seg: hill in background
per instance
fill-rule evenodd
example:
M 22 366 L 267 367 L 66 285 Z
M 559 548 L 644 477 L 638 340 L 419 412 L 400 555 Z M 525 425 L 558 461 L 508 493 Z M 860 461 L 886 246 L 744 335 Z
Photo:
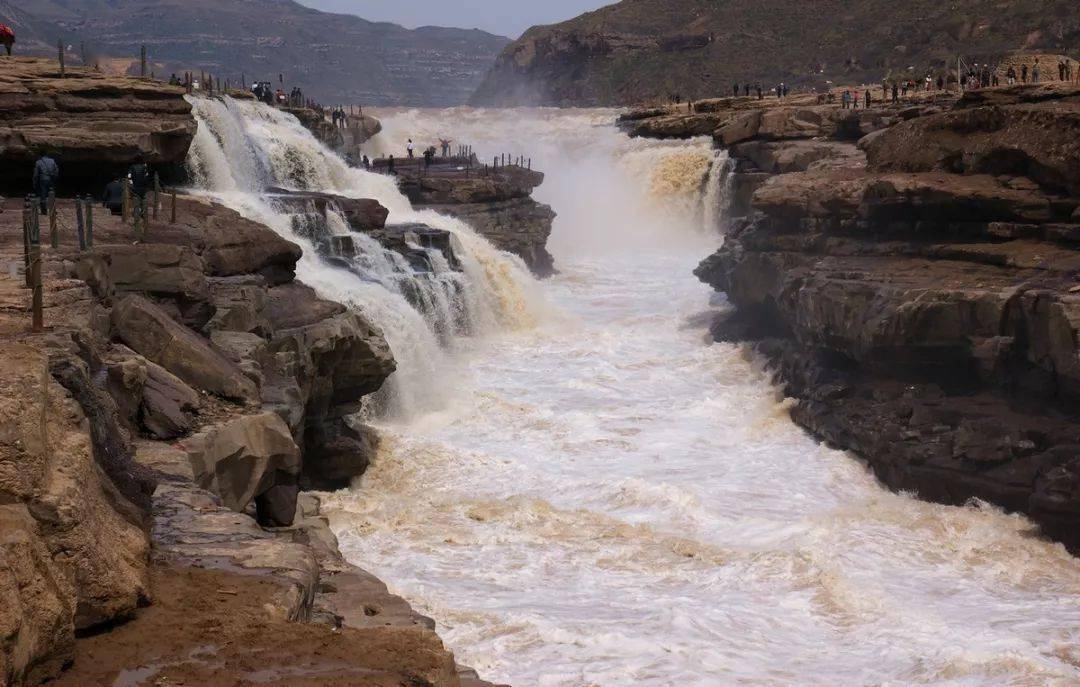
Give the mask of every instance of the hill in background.
M 409 30 L 393 24 L 370 22 L 351 15 L 338 15 L 307 8 L 289 0 L 0 0 L 0 21 L 13 25 L 18 35 L 17 50 L 24 54 L 56 55 L 58 37 L 74 49 L 68 58 L 78 64 L 83 43 L 88 51 L 134 72 L 142 44 L 147 46 L 152 68 L 158 76 L 203 69 L 225 80 L 276 80 L 283 73 L 287 87 L 299 84 L 308 96 L 326 103 L 433 106 L 448 106 L 464 104 L 509 39 L 476 30 L 430 27 Z
M 470 102 L 477 105 L 626 105 L 677 94 L 694 99 L 730 93 L 733 82 L 760 81 L 766 89 L 782 81 L 796 87 L 823 86 L 829 83 L 876 83 L 889 74 L 923 74 L 930 68 L 954 68 L 959 55 L 970 63 L 992 61 L 1008 52 L 1023 49 L 1063 52 L 1080 46 L 1080 7 L 1075 0 L 626 0 L 556 25 L 532 28 L 504 50 Z

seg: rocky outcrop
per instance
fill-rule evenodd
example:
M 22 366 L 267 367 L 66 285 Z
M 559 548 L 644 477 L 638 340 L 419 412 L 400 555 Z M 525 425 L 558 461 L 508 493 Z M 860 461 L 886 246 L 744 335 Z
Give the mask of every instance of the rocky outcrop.
M 112 313 L 113 330 L 120 341 L 148 359 L 160 365 L 194 387 L 240 403 L 256 400 L 258 393 L 256 385 L 237 367 L 198 335 L 171 319 L 165 311 L 140 296 L 129 296 L 120 301 Z
M 383 130 L 381 122 L 373 116 L 348 112 L 343 126 L 336 126 L 328 119 L 327 114 L 308 108 L 289 108 L 284 110 L 294 116 L 324 145 L 348 158 L 359 160 L 363 153 L 360 147 Z
M 549 206 L 533 200 L 529 194 L 544 181 L 544 174 L 522 166 L 514 165 L 496 168 L 483 167 L 474 159 L 467 162 L 469 171 L 441 169 L 437 166 L 425 173 L 406 169 L 400 175 L 400 187 L 416 208 L 433 210 L 465 221 L 497 248 L 520 257 L 535 275 L 545 278 L 555 273 L 554 259 L 546 247 L 556 214 Z
M 165 488 L 152 497 L 154 484 L 132 459 L 130 439 L 180 441 L 193 488 L 197 473 L 204 492 L 235 509 L 250 530 L 293 523 L 304 462 L 358 446 L 370 452 L 370 441 L 339 426 L 393 370 L 393 359 L 380 332 L 358 315 L 325 300 L 291 279 L 299 249 L 267 229 L 214 204 L 179 198 L 177 223 L 152 221 L 146 242 L 131 244 L 131 229 L 109 214 L 95 217 L 95 249 L 80 253 L 70 232 L 63 232 L 59 250 L 45 248 L 45 317 L 50 332 L 21 345 L 11 338 L 27 338 L 26 302 L 13 279 L 0 282 L 0 347 L 4 349 L 0 410 L 8 408 L 8 438 L 0 440 L 0 485 L 4 521 L 13 523 L 0 548 L 0 591 L 10 602 L 0 614 L 0 643 L 6 680 L 35 684 L 70 662 L 74 632 L 128 617 L 150 599 L 148 511 L 170 492 Z M 18 212 L 3 212 L 0 254 L 18 256 Z M 366 467 L 366 457 L 349 464 L 335 457 L 329 472 L 345 483 Z M 276 567 L 273 552 L 253 557 L 252 567 Z M 60 216 L 74 216 L 71 202 L 59 201 Z M 312 564 L 310 579 L 319 579 L 318 565 Z
M 498 248 L 521 257 L 533 273 L 540 277 L 548 277 L 556 273 L 554 258 L 546 247 L 556 214 L 550 206 L 539 203 L 530 197 L 484 203 L 456 205 L 431 205 L 431 209 L 456 217 L 464 221 Z
M 348 683 L 459 685 L 480 683 L 459 670 L 431 627 L 374 579 L 344 562 L 325 522 L 309 504 L 299 509 L 301 487 L 343 487 L 365 470 L 378 438 L 356 416 L 395 368 L 384 336 L 359 313 L 322 298 L 294 278 L 300 247 L 212 202 L 181 196 L 172 199 L 138 236 L 117 216 L 95 213 L 93 249 L 77 246 L 73 202 L 59 198 L 59 246 L 42 246 L 45 332 L 31 332 L 23 279 L 0 279 L 0 609 L 0 683 L 22 685 L 57 678 L 57 685 L 110 684 L 126 669 L 153 679 L 200 684 L 250 676 L 252 659 L 292 680 L 300 662 Z M 386 227 L 387 210 L 373 201 L 295 194 L 272 202 L 300 203 L 299 219 L 320 217 L 326 230 L 330 206 L 350 226 L 356 241 L 377 241 L 425 269 L 459 269 L 448 233 L 421 226 Z M 0 200 L 0 261 L 21 265 L 20 203 Z M 221 663 L 192 676 L 189 657 L 206 650 L 208 640 Z
M 82 67 L 67 67 L 68 79 L 56 79 L 57 63 L 42 59 L 17 57 L 6 61 L 0 77 L 0 99 L 3 103 L 0 126 L 4 163 L 0 172 L 0 187 L 24 192 L 35 159 L 45 150 L 53 151 L 62 165 L 61 189 L 91 187 L 97 191 L 140 158 L 163 171 L 182 165 L 196 130 L 190 106 L 183 98 L 183 90 L 152 81 L 110 76 Z
M 1073 195 L 1080 194 L 1080 93 L 1065 95 L 1052 85 L 1037 87 L 1019 85 L 1009 88 L 971 92 L 961 99 L 956 109 L 903 122 L 867 144 L 866 151 L 871 166 L 876 169 L 915 172 L 941 170 L 954 173 L 1023 176 L 1042 186 Z
M 76 632 L 127 617 L 149 598 L 147 512 L 153 482 L 132 461 L 132 451 L 108 405 L 108 397 L 100 398 L 77 362 L 59 357 L 51 368 L 47 355 L 35 346 L 7 342 L 0 360 L 0 472 L 0 584 L 5 602 L 0 613 L 0 666 L 5 684 L 33 683 L 56 675 L 70 658 Z
M 271 411 L 241 416 L 205 430 L 185 440 L 184 447 L 192 466 L 196 483 L 219 496 L 225 506 L 241 513 L 255 503 L 259 524 L 271 526 L 290 526 L 294 518 L 301 462 L 299 449 L 294 442 L 288 427 L 278 415 Z
M 788 395 L 798 400 L 791 417 L 825 441 L 861 454 L 885 483 L 935 501 L 959 504 L 976 497 L 1029 516 L 1049 535 L 1080 551 L 1080 405 L 1080 227 L 1076 226 L 1080 197 L 1071 186 L 1076 158 L 1076 118 L 1080 112 L 1076 88 L 1020 86 L 965 99 L 952 110 L 903 118 L 860 144 L 869 160 L 858 161 L 860 151 L 835 147 L 843 129 L 823 133 L 835 140 L 798 140 L 798 148 L 775 149 L 776 137 L 761 130 L 730 149 L 741 165 L 774 168 L 754 193 L 748 218 L 736 222 L 723 247 L 700 266 L 698 276 L 727 295 L 735 310 L 713 325 L 717 340 L 752 341 L 773 363 Z

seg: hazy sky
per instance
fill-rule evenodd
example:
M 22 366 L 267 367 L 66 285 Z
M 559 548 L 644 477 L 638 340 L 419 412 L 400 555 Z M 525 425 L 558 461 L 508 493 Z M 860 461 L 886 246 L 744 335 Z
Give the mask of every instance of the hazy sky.
M 302 4 L 322 10 L 354 14 L 373 21 L 389 21 L 413 28 L 423 25 L 449 26 L 463 28 L 478 28 L 515 39 L 531 25 L 556 23 L 576 16 L 584 12 L 612 3 L 617 0 L 297 0 Z

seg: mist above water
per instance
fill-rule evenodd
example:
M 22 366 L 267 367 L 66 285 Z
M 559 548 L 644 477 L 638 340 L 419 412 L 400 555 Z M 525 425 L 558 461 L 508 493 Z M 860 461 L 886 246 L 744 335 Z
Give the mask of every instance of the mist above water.
M 560 274 L 539 287 L 557 312 L 528 328 L 494 328 L 443 353 L 459 374 L 437 410 L 379 424 L 384 440 L 377 462 L 352 490 L 330 496 L 327 504 L 345 553 L 439 622 L 439 632 L 462 660 L 489 678 L 520 687 L 566 685 L 1033 685 L 1080 684 L 1080 565 L 1060 547 L 1034 538 L 1029 522 L 982 505 L 950 509 L 888 492 L 850 455 L 820 446 L 797 428 L 758 362 L 736 346 L 706 342 L 709 314 L 724 306 L 690 271 L 719 244 L 725 161 L 705 141 L 659 142 L 626 139 L 610 126 L 612 111 L 448 109 L 383 111 L 384 133 L 370 144 L 373 151 L 403 150 L 407 137 L 424 145 L 441 137 L 472 145 L 483 160 L 502 152 L 529 157 L 549 177 L 534 195 L 559 213 L 550 245 Z

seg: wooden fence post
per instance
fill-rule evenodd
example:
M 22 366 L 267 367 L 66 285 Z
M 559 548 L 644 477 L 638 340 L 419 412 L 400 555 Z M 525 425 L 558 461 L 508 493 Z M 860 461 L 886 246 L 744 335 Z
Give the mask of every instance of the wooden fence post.
M 43 331 L 43 299 L 40 236 L 40 224 L 38 212 L 31 213 L 32 223 L 30 238 L 30 282 L 32 290 L 32 331 L 36 333 Z
M 61 78 L 65 78 L 66 73 L 65 56 L 65 52 L 63 43 L 62 39 L 58 39 L 58 58 L 60 65 L 60 74 Z
M 83 203 L 83 199 L 77 196 L 75 200 L 77 238 L 80 251 L 85 251 L 86 249 L 85 227 L 84 222 Z
M 140 76 L 144 79 L 147 75 L 147 50 L 145 45 L 142 44 L 140 54 Z
M 175 224 L 177 220 L 177 194 L 175 189 L 171 189 L 171 223 Z
M 59 235 L 57 219 L 55 191 L 50 191 L 48 198 L 48 211 L 50 234 L 50 243 L 52 249 L 59 249 Z
M 23 220 L 24 260 L 24 276 L 25 284 L 28 289 L 31 285 L 30 254 L 31 214 L 37 212 L 36 201 L 32 196 L 28 196 L 24 203 Z
M 92 196 L 88 195 L 85 202 L 86 220 L 86 247 L 92 249 L 93 245 L 93 207 L 95 203 L 95 200 Z
M 126 224 L 130 220 L 132 208 L 131 205 L 131 189 L 130 180 L 124 179 L 122 183 L 122 187 L 123 191 L 122 196 L 122 222 Z
M 147 239 L 149 231 L 149 217 L 146 194 L 144 193 L 139 202 L 140 206 L 140 212 L 142 220 L 142 229 L 141 240 L 144 241 Z

